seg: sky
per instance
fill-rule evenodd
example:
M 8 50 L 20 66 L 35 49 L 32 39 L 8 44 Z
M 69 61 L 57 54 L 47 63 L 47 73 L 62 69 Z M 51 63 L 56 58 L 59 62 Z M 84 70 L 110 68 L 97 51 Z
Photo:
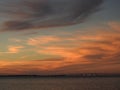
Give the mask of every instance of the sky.
M 33 0 L 0 0 L 0 75 L 20 74 L 34 75 L 32 74 L 39 75 L 71 74 L 90 73 L 120 73 L 120 14 L 120 9 L 119 0 Z

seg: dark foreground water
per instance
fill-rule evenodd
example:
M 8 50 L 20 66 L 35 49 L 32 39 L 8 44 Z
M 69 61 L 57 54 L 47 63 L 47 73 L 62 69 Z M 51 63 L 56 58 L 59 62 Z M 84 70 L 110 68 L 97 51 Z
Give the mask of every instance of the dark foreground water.
M 120 90 L 120 78 L 0 78 L 0 90 Z

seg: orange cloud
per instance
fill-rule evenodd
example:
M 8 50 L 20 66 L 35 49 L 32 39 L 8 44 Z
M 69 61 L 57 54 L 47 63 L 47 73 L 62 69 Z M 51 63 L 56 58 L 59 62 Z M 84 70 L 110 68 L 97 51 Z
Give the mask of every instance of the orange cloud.
M 51 55 L 57 55 L 61 57 L 73 59 L 71 58 L 77 58 L 78 55 L 77 54 L 72 52 L 73 49 L 71 48 L 60 47 L 54 46 L 50 46 L 52 47 L 49 46 L 47 47 L 43 47 L 43 50 L 39 50 L 38 53 L 41 53 Z
M 43 72 L 54 69 L 60 66 L 59 64 L 64 60 L 61 58 L 54 58 L 52 59 L 38 60 L 26 61 L 20 60 L 22 61 L 0 61 L 0 74 L 30 74 L 31 72 L 31 74 L 35 72 L 36 70 L 38 73 L 38 75 L 41 71 L 45 71 Z
M 50 74 L 67 73 L 65 74 L 72 73 L 88 72 L 92 72 L 113 73 L 120 73 L 120 69 L 119 71 L 120 65 L 120 33 L 113 30 L 112 32 L 111 29 L 113 28 L 109 27 L 111 28 L 110 31 L 102 30 L 96 30 L 98 29 L 91 30 L 91 34 L 87 34 L 89 33 L 89 31 L 86 33 L 82 35 L 80 34 L 82 33 L 78 33 L 70 37 L 59 37 L 47 36 L 43 37 L 33 38 L 33 40 L 29 39 L 26 43 L 30 45 L 35 46 L 34 49 L 35 52 L 39 54 L 52 55 L 56 57 L 57 58 L 39 60 L 25 61 L 16 61 L 12 62 L 8 61 L 1 61 L 0 64 L 0 72 L 3 73 L 10 73 L 23 74 L 21 73 L 28 74 Z M 21 49 L 25 47 L 16 46 L 13 47 L 9 47 L 9 52 L 18 53 L 20 50 Z M 56 44 L 52 43 L 50 42 L 56 42 Z M 41 44 L 43 44 L 46 46 L 41 46 Z M 61 42 L 62 44 L 62 45 L 60 44 Z M 48 44 L 50 45 L 45 45 Z
M 19 50 L 25 47 L 22 46 L 9 46 L 8 48 L 8 52 L 11 53 L 17 53 L 21 51 Z
M 8 46 L 8 51 L 3 52 L 5 51 L 0 52 L 0 54 L 12 54 L 19 53 L 21 50 L 22 48 L 23 50 L 24 46 Z
M 109 22 L 108 24 L 113 30 L 120 31 L 120 22 Z
M 31 45 L 35 46 L 43 44 L 47 44 L 47 43 L 59 41 L 59 38 L 54 36 L 39 36 L 41 37 L 30 38 L 27 43 L 29 44 L 27 45 Z

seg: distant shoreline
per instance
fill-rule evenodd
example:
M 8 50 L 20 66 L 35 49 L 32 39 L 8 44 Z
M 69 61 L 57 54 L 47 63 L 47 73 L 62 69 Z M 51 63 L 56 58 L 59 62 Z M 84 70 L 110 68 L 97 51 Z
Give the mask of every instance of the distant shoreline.
M 17 78 L 15 77 L 22 78 L 44 78 L 51 77 L 52 78 L 57 77 L 61 78 L 59 77 L 63 78 L 61 77 L 66 78 L 68 77 L 69 79 L 69 77 L 74 78 L 90 78 L 94 77 L 92 78 L 97 77 L 120 77 L 120 74 L 81 74 L 79 75 L 0 75 L 0 78 L 5 78 L 3 77 L 8 78 L 6 77 L 10 78 L 8 77 L 13 77 Z

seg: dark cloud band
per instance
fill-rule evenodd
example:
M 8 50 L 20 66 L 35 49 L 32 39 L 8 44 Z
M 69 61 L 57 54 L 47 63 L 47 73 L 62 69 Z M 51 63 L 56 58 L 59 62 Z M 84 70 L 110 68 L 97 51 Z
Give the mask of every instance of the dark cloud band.
M 103 1 L 104 0 L 34 0 L 36 1 L 28 0 L 18 0 L 18 1 L 7 4 L 3 6 L 0 7 L 2 7 L 0 11 L 1 13 L 8 14 L 10 18 L 10 15 L 12 19 L 9 20 L 4 22 L 3 25 L 4 30 L 23 30 L 37 28 L 48 27 L 63 26 L 67 25 L 71 25 L 83 22 L 85 19 L 87 17 L 97 10 L 100 4 L 101 5 Z

